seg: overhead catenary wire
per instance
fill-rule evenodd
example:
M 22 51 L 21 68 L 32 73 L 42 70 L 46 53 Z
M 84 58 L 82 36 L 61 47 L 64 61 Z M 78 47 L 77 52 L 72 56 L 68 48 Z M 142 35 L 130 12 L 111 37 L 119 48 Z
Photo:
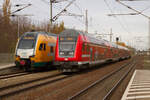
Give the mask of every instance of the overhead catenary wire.
M 125 27 L 122 23 L 117 17 L 117 16 L 114 15 L 113 17 L 118 21 L 124 31 L 125 31 L 129 34 L 131 34 Z M 104 0 L 104 1 L 106 5 L 110 11 L 112 14 L 113 12 L 113 11 L 109 5 L 106 0 Z
M 141 11 L 141 13 L 149 9 L 150 9 L 150 6 L 147 7 Z
M 75 14 L 69 13 L 67 9 L 75 0 L 70 1 L 66 0 L 55 0 L 57 1 L 52 1 L 53 4 L 54 2 L 53 7 L 54 8 L 58 10 L 61 10 L 59 13 L 52 17 L 52 19 L 51 19 L 53 22 L 56 21 L 59 16 L 63 15 L 67 15 L 67 13 L 69 17 L 70 16 L 77 15 Z M 62 7 L 58 6 L 57 6 L 59 2 L 60 5 L 61 2 L 65 2 L 63 1 L 68 1 L 69 2 L 62 10 Z M 46 4 L 49 5 L 50 2 L 48 2 L 45 0 L 40 0 L 42 1 Z M 55 5 L 54 6 L 54 4 L 55 4 Z M 56 4 L 57 4 L 57 5 L 56 6 Z
M 84 14 L 83 13 L 83 12 L 81 8 L 82 7 L 79 7 L 77 3 L 74 3 L 75 6 L 79 9 L 80 13 Z
M 40 0 L 43 2 L 47 4 L 51 3 L 50 2 L 45 0 Z
M 123 22 L 126 26 L 126 28 L 125 28 L 128 32 L 130 35 L 131 32 L 129 31 L 130 27 L 127 25 L 131 25 L 128 23 L 128 20 L 126 16 L 118 16 L 122 19 L 120 20 L 123 20 Z M 131 13 L 133 12 L 129 13 L 132 15 L 136 15 L 138 13 Z M 123 11 L 122 10 L 118 10 L 121 11 L 118 13 L 123 14 Z M 126 14 L 125 13 L 125 15 L 126 15 Z M 128 30 L 127 30 L 127 29 L 128 29 Z
M 49 6 L 50 2 L 45 0 L 40 0 L 43 2 L 47 5 Z M 63 0 L 59 1 L 57 3 L 53 3 L 53 4 L 57 4 L 57 5 L 63 2 L 67 1 L 69 0 Z M 53 6 L 53 7 L 59 10 L 63 8 L 62 7 L 54 5 Z
M 61 10 L 62 8 L 62 6 L 60 2 L 58 6 L 58 4 L 54 4 L 53 7 L 54 8 L 58 10 Z
M 84 18 L 83 19 L 84 16 L 83 13 L 82 8 L 81 10 L 81 6 L 80 8 L 76 2 L 73 3 L 75 7 L 79 10 L 81 14 L 79 16 L 81 15 L 82 17 L 80 18 L 76 17 L 79 15 L 75 16 L 72 16 L 77 20 L 82 24 L 83 24 L 84 26 L 85 22 Z M 83 18 L 82 20 L 80 19 Z
M 20 11 L 32 5 L 33 4 L 27 4 L 27 5 L 14 11 L 10 13 L 10 17 L 11 16 Z M 0 21 L 1 22 L 5 21 L 4 20 L 3 18 L 7 16 L 9 15 L 5 15 L 5 16 L 3 14 L 2 18 L 3 17 Z
M 54 20 L 55 20 L 55 17 L 57 19 L 57 16 L 60 16 L 60 15 L 66 15 L 69 14 L 69 16 L 73 16 L 74 18 L 77 19 L 81 24 L 84 24 L 84 22 L 82 20 L 77 18 L 78 15 L 77 14 L 69 13 L 68 10 L 66 10 L 67 7 L 68 7 L 68 5 L 70 6 L 69 4 L 71 4 L 72 2 L 74 2 L 73 4 L 75 5 L 76 8 L 78 8 L 78 10 L 82 13 L 83 12 L 81 8 L 74 1 L 76 0 L 68 1 L 68 0 L 62 0 L 62 1 L 66 1 L 70 3 L 64 8 L 65 9 L 65 11 L 61 12 L 61 14 L 58 13 L 56 16 L 53 17 Z M 57 9 L 57 10 L 62 10 L 62 7 L 57 6 L 58 5 L 58 3 L 55 4 L 54 2 L 55 5 L 53 5 L 53 8 Z M 40 0 L 46 4 L 49 5 L 49 2 L 45 0 Z M 73 16 L 73 15 L 77 15 L 77 16 Z M 59 3 L 59 4 L 61 4 Z M 63 13 L 65 13 L 63 14 Z M 57 5 L 56 4 L 57 4 Z
M 72 0 L 69 4 L 64 7 L 59 13 L 52 18 L 53 21 L 56 21 L 61 14 L 65 12 L 68 7 L 74 2 L 77 0 Z

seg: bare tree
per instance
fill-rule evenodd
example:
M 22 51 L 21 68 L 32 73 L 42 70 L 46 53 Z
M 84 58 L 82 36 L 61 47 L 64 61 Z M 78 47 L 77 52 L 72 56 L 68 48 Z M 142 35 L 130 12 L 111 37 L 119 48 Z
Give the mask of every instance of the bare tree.
M 4 21 L 6 25 L 9 25 L 10 21 L 11 7 L 10 0 L 5 0 L 3 4 L 3 15 Z

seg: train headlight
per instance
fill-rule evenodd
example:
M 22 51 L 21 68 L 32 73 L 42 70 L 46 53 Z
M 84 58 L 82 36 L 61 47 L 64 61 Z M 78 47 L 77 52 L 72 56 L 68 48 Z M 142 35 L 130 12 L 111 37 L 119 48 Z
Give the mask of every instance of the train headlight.
M 15 55 L 16 58 L 21 56 L 19 56 L 19 55 Z
M 60 52 L 60 55 L 63 55 L 64 53 L 65 52 Z
M 73 52 L 69 52 L 69 55 L 73 55 L 74 53 Z

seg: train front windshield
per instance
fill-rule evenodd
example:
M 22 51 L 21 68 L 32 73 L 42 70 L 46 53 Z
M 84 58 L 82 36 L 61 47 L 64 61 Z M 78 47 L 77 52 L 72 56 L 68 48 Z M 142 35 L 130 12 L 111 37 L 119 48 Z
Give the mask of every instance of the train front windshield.
M 73 56 L 74 54 L 75 49 L 76 45 L 77 37 L 59 37 L 59 55 L 62 56 Z
M 22 36 L 20 40 L 18 45 L 18 49 L 34 49 L 37 35 L 35 34 L 24 34 L 26 35 Z
M 18 49 L 33 49 L 35 45 L 35 40 L 27 39 L 21 39 L 18 46 Z

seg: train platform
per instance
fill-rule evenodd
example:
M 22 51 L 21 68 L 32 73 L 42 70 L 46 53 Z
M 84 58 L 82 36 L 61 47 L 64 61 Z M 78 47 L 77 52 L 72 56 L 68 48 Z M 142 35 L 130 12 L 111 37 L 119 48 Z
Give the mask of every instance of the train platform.
M 15 66 L 15 64 L 13 63 L 0 63 L 0 70 L 3 69 Z
M 135 70 L 135 71 L 125 91 L 123 95 L 121 100 L 150 100 L 150 70 Z

